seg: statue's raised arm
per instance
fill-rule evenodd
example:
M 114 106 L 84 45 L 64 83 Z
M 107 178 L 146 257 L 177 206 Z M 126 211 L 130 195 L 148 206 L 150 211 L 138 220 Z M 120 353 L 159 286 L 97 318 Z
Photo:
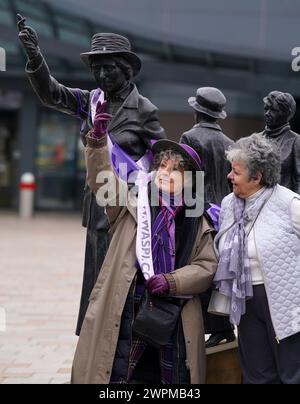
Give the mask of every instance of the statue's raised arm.
M 40 49 L 38 45 L 38 36 L 36 32 L 32 27 L 28 26 L 25 25 L 26 20 L 27 19 L 20 14 L 17 14 L 17 23 L 19 31 L 19 39 L 26 54 L 29 60 L 33 60 L 40 53 Z
M 85 90 L 69 88 L 58 82 L 51 74 L 47 64 L 40 50 L 38 36 L 35 30 L 31 27 L 25 24 L 26 20 L 21 14 L 17 14 L 17 24 L 19 32 L 19 39 L 26 54 L 28 59 L 25 69 L 31 84 L 34 90 L 43 104 L 58 111 L 73 115 L 84 120 L 88 117 L 89 92 Z

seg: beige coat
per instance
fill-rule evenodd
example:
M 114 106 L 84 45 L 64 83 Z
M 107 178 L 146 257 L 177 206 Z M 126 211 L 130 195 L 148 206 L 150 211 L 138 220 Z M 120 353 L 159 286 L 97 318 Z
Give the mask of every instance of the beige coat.
M 118 338 L 122 313 L 129 290 L 136 274 L 136 254 L 137 210 L 129 203 L 124 207 L 107 206 L 106 210 L 111 224 L 112 239 L 98 279 L 90 298 L 90 302 L 83 325 L 75 354 L 72 371 L 72 384 L 107 384 L 110 380 Z M 205 383 L 205 349 L 204 332 L 201 305 L 198 295 L 209 287 L 217 266 L 217 261 L 213 246 L 213 229 L 203 216 L 193 249 L 187 266 L 177 269 L 173 274 L 176 286 L 176 293 L 182 295 L 189 294 L 195 295 L 184 307 L 181 314 L 186 347 L 187 358 L 186 363 L 191 375 L 191 384 Z M 86 147 L 86 158 L 88 174 L 88 182 L 91 189 L 96 193 L 104 185 L 96 182 L 96 174 L 104 170 L 111 171 L 110 161 L 105 139 L 95 144 L 89 141 L 90 147 Z M 126 187 L 125 183 L 119 182 L 117 187 Z M 129 197 L 129 202 L 133 198 Z M 113 203 L 112 198 L 109 203 Z

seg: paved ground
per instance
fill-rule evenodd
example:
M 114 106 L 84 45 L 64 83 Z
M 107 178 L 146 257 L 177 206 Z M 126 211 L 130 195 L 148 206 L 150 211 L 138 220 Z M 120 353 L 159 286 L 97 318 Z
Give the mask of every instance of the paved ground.
M 70 378 L 70 371 L 77 340 L 74 334 L 79 303 L 82 277 L 85 237 L 85 230 L 81 227 L 79 215 L 56 214 L 40 214 L 30 221 L 21 221 L 13 214 L 0 211 L 0 383 L 8 384 L 67 383 Z M 4 331 L 4 311 L 6 315 L 6 331 Z

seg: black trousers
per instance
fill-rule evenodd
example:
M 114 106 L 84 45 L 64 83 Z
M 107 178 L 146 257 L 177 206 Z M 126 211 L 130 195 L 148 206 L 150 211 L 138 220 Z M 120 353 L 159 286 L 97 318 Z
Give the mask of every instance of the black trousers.
M 246 303 L 246 314 L 242 316 L 239 328 L 239 351 L 244 384 L 300 384 L 300 332 L 283 340 L 278 344 L 272 323 L 265 289 L 264 285 L 254 286 L 254 297 Z
M 79 336 L 84 318 L 89 304 L 89 298 L 92 291 L 96 282 L 106 254 L 108 249 L 109 245 L 110 238 L 107 230 L 95 230 L 87 229 L 84 270 L 82 289 L 80 305 L 78 318 L 76 330 L 76 335 Z

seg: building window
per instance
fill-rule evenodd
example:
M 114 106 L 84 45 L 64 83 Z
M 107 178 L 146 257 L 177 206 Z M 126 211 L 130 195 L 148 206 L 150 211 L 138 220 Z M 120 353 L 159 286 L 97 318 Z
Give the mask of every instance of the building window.
M 38 135 L 38 144 L 36 161 L 37 171 L 37 208 L 71 209 L 80 208 L 85 174 L 85 168 L 83 164 L 83 151 L 80 145 L 79 128 L 78 121 L 71 117 L 50 111 L 42 112 Z

